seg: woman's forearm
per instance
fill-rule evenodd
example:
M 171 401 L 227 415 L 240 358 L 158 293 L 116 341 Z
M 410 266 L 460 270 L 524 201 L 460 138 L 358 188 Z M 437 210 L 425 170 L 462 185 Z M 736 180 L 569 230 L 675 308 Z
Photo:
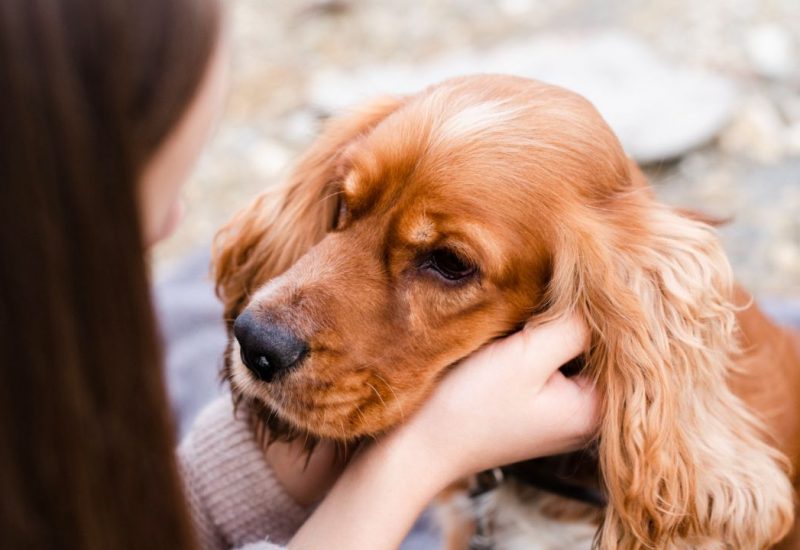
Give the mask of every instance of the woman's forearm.
M 324 547 L 342 549 L 393 549 L 398 547 L 418 516 L 429 502 L 447 483 L 446 472 L 434 457 L 426 457 L 426 451 L 420 443 L 402 433 L 397 433 L 375 443 L 355 458 L 325 499 L 288 545 L 291 550 L 310 550 Z

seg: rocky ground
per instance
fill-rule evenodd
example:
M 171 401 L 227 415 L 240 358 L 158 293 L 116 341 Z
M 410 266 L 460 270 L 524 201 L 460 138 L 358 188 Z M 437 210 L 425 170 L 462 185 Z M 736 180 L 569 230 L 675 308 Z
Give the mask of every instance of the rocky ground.
M 732 220 L 720 230 L 739 278 L 760 297 L 800 298 L 800 3 L 796 0 L 657 0 L 646 2 L 631 0 L 502 0 L 495 2 L 480 0 L 325 0 L 313 1 L 235 0 L 227 3 L 233 46 L 232 90 L 223 122 L 185 193 L 189 215 L 179 233 L 155 252 L 156 271 L 161 274 L 193 248 L 207 245 L 216 228 L 261 190 L 281 179 L 292 159 L 308 145 L 330 108 L 319 97 L 328 76 L 362 78 L 390 66 L 425 67 L 439 59 L 478 59 L 486 52 L 541 36 L 592 36 L 599 31 L 612 30 L 645 45 L 658 60 L 680 71 L 699 71 L 725 81 L 730 105 L 709 139 L 687 145 L 677 158 L 649 159 L 647 169 L 661 197 L 671 203 L 698 209 Z M 654 131 L 661 123 L 645 114 L 635 121 Z M 619 98 L 636 92 L 620 87 Z M 708 113 L 696 109 L 686 120 Z M 634 78 L 641 72 L 629 68 Z M 338 90 L 323 89 L 329 96 Z

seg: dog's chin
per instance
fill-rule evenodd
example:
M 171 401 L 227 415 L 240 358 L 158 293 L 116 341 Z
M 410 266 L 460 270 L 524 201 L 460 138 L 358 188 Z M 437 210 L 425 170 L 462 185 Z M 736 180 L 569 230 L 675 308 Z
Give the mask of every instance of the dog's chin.
M 317 443 L 323 440 L 339 442 L 347 446 L 354 445 L 366 437 L 375 436 L 385 430 L 379 429 L 371 431 L 362 428 L 357 430 L 348 430 L 343 427 L 344 421 L 339 422 L 335 417 L 325 422 L 316 422 L 302 418 L 288 418 L 278 409 L 262 399 L 239 392 L 234 388 L 234 398 L 237 404 L 237 408 L 241 408 L 248 414 L 258 440 L 268 445 L 276 441 L 288 442 L 301 441 L 309 451 L 313 450 Z
M 291 442 L 298 441 L 302 442 L 307 451 L 311 452 L 320 440 L 327 439 L 324 435 L 314 430 L 309 430 L 307 426 L 298 425 L 286 419 L 277 411 L 267 403 L 260 399 L 238 392 L 234 386 L 234 397 L 237 409 L 242 409 L 248 416 L 257 440 L 266 447 L 276 441 L 285 442 Z
M 274 441 L 303 441 L 311 450 L 321 440 L 332 440 L 350 445 L 366 437 L 376 436 L 397 424 L 401 418 L 393 418 L 381 403 L 358 399 L 331 407 L 316 405 L 309 392 L 304 392 L 301 384 L 289 380 L 267 383 L 259 380 L 237 359 L 227 366 L 227 376 L 237 408 L 243 410 L 248 414 L 259 439 L 268 444 Z

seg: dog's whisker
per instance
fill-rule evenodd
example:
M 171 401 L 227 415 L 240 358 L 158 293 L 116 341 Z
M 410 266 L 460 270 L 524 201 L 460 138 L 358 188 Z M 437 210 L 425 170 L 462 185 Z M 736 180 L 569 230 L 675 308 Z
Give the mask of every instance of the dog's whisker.
M 405 416 L 402 404 L 395 390 L 380 374 L 373 372 L 373 375 L 385 384 L 387 388 L 391 391 L 394 397 L 394 401 L 397 403 L 400 413 L 402 422 L 405 422 Z
M 365 382 L 372 390 L 378 397 L 385 409 L 386 407 L 387 409 L 387 405 L 379 391 L 371 384 L 369 382 Z
M 364 425 L 368 425 L 368 421 L 366 416 L 362 410 L 360 405 L 356 402 L 356 411 L 359 416 L 364 424 Z M 375 435 L 371 434 L 366 434 L 375 441 L 377 441 L 377 437 Z
M 361 406 L 357 401 L 355 404 L 355 410 L 362 420 L 365 420 L 365 417 L 361 408 Z
M 318 204 L 321 203 L 325 202 L 330 199 L 343 193 L 338 189 L 328 194 L 323 196 L 318 202 Z

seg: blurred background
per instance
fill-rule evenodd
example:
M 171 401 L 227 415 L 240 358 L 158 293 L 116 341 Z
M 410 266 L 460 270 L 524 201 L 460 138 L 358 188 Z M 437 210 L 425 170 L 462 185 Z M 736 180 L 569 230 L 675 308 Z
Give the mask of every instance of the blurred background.
M 411 92 L 449 75 L 472 72 L 510 72 L 561 84 L 583 93 L 598 106 L 631 154 L 644 165 L 660 196 L 668 202 L 732 219 L 720 230 L 739 279 L 761 299 L 800 298 L 800 3 L 796 0 L 497 0 L 296 0 L 235 0 L 227 3 L 233 48 L 231 93 L 225 118 L 186 191 L 187 219 L 178 234 L 155 252 L 156 274 L 167 274 L 190 250 L 208 245 L 216 229 L 260 191 L 284 178 L 293 159 L 312 141 L 323 119 L 375 94 Z

